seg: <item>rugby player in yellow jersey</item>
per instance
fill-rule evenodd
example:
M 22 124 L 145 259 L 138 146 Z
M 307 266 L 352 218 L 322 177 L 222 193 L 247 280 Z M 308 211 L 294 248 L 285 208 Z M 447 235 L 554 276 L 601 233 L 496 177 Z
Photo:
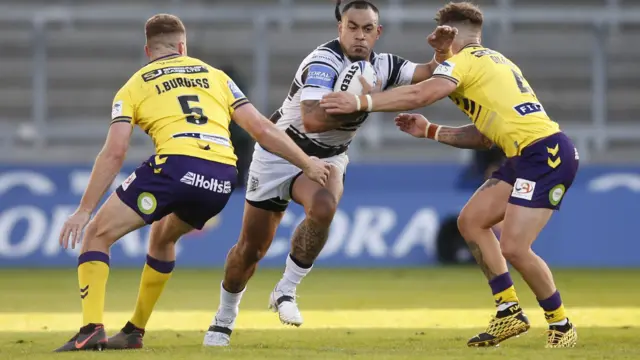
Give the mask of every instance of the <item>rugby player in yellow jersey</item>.
M 449 26 L 458 29 L 451 48 L 451 56 L 436 69 L 432 78 L 416 85 L 398 87 L 392 90 L 358 97 L 347 93 L 327 94 L 320 103 L 330 114 L 352 113 L 359 110 L 378 111 L 400 111 L 414 109 L 429 105 L 447 96 L 472 119 L 473 124 L 461 127 L 449 127 L 433 124 L 419 114 L 401 114 L 395 120 L 401 130 L 417 137 L 425 137 L 459 148 L 486 148 L 496 144 L 506 153 L 508 160 L 473 196 L 462 210 L 458 220 L 458 225 L 473 254 L 489 281 L 498 308 L 486 331 L 469 340 L 468 346 L 491 346 L 529 329 L 529 322 L 520 306 L 507 265 L 507 261 L 518 270 L 536 296 L 549 324 L 547 347 L 573 347 L 577 340 L 577 332 L 567 316 L 550 270 L 544 261 L 531 250 L 532 244 L 555 210 L 559 209 L 564 195 L 571 185 L 578 170 L 578 154 L 572 142 L 548 116 L 518 67 L 501 54 L 480 45 L 483 15 L 475 5 L 467 2 L 446 4 L 438 13 L 436 19 L 440 26 Z M 496 238 L 490 227 L 504 219 L 500 242 Z
M 132 76 L 116 95 L 113 103 L 111 124 L 105 145 L 96 160 L 88 186 L 76 211 L 65 223 L 60 235 L 60 244 L 67 249 L 70 239 L 72 249 L 79 240 L 82 229 L 87 225 L 78 264 L 78 275 L 83 314 L 83 325 L 77 334 L 56 351 L 90 350 L 106 348 L 141 348 L 145 325 L 175 265 L 175 244 L 181 236 L 195 229 L 202 229 L 205 223 L 224 208 L 234 188 L 237 176 L 236 159 L 229 137 L 229 124 L 232 119 L 250 133 L 261 145 L 296 165 L 312 180 L 324 185 L 330 173 L 330 165 L 307 156 L 291 139 L 257 111 L 230 78 L 223 72 L 197 59 L 187 57 L 186 31 L 180 19 L 172 15 L 160 14 L 149 19 L 145 25 L 146 39 L 145 51 L 150 62 Z M 117 240 L 146 224 L 152 224 L 148 256 L 142 275 L 137 302 L 132 318 L 117 335 L 107 340 L 103 324 L 105 291 L 109 270 L 109 249 Z M 137 125 L 150 135 L 155 143 L 156 153 L 135 170 L 108 199 L 90 223 L 90 218 L 98 203 L 120 170 L 126 154 L 133 125 Z

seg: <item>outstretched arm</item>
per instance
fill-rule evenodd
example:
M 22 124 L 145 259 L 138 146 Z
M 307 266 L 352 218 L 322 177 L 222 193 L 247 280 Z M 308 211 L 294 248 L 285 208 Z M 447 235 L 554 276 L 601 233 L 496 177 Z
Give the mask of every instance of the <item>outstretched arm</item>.
M 466 149 L 487 149 L 492 146 L 492 142 L 486 137 L 472 124 L 459 127 L 455 127 L 443 126 L 431 123 L 423 116 L 419 114 L 399 114 L 395 119 L 396 124 L 400 130 L 409 134 L 415 137 L 432 139 L 437 141 L 454 147 Z
M 361 104 L 362 107 L 371 107 L 372 111 L 387 112 L 411 110 L 430 105 L 456 91 L 456 84 L 449 80 L 435 77 L 437 78 L 431 78 L 418 84 L 400 87 L 384 92 L 372 94 L 370 99 L 365 96 L 360 96 Z
M 370 95 L 362 95 L 358 96 L 345 92 L 336 92 L 325 95 L 321 101 L 321 106 L 325 109 L 328 114 L 345 114 L 357 111 L 378 112 L 387 112 L 404 111 L 416 109 L 429 105 L 449 95 L 455 91 L 457 87 L 455 83 L 447 79 L 438 77 L 434 77 L 418 84 L 398 87 L 387 91 L 375 93 Z
M 272 122 L 267 119 L 251 104 L 247 102 L 243 105 L 236 108 L 232 116 L 233 120 L 253 137 L 260 145 L 291 163 L 301 169 L 308 178 L 324 186 L 330 173 L 331 165 L 321 161 L 315 161 L 311 158 L 283 131 L 277 128 Z

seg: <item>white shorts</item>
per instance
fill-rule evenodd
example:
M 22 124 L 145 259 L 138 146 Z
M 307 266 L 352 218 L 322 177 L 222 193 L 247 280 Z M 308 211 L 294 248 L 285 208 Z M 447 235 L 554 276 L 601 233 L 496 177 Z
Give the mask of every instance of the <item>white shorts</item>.
M 285 160 L 265 150 L 256 144 L 252 161 L 250 165 L 246 194 L 246 199 L 253 205 L 262 209 L 274 211 L 284 211 L 291 199 L 291 189 L 293 181 L 302 173 L 299 168 Z M 346 152 L 323 160 L 332 164 L 340 170 L 341 174 L 345 173 L 349 160 Z

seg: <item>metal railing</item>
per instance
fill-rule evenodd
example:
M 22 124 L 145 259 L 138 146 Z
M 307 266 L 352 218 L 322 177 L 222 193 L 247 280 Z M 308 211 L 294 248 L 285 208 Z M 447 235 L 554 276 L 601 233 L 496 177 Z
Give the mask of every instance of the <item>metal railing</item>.
M 18 6 L 0 7 L 0 21 L 19 21 L 30 22 L 33 27 L 33 76 L 32 81 L 33 99 L 32 118 L 40 133 L 44 135 L 39 144 L 43 146 L 47 136 L 55 136 L 57 130 L 48 127 L 47 70 L 47 43 L 46 26 L 53 23 L 71 23 L 75 21 L 140 23 L 158 11 L 169 11 L 192 23 L 245 23 L 253 28 L 253 86 L 250 92 L 252 100 L 260 110 L 266 111 L 268 104 L 267 96 L 270 85 L 269 72 L 271 55 L 269 49 L 268 26 L 275 23 L 286 29 L 295 23 L 332 23 L 336 21 L 329 16 L 317 16 L 327 13 L 327 6 L 302 6 L 290 0 L 280 0 L 280 6 L 254 7 L 212 5 L 208 6 L 181 6 L 180 0 L 174 0 L 169 7 L 153 8 L 129 5 L 125 11 L 119 6 L 100 5 L 88 6 L 83 5 L 48 7 L 34 11 Z M 605 49 L 609 31 L 616 31 L 622 24 L 640 24 L 640 7 L 632 7 L 621 10 L 617 0 L 609 0 L 606 7 L 578 7 L 566 12 L 551 11 L 547 8 L 533 7 L 512 7 L 510 0 L 497 0 L 497 6 L 484 6 L 486 27 L 507 35 L 513 24 L 577 24 L 590 26 L 593 35 L 592 50 L 592 78 L 591 123 L 576 129 L 568 129 L 576 139 L 582 149 L 589 149 L 592 142 L 596 152 L 604 151 L 612 139 L 640 138 L 640 128 L 614 128 L 607 125 L 607 58 Z M 393 28 L 409 23 L 424 23 L 426 19 L 431 19 L 438 8 L 431 6 L 409 11 L 401 6 L 403 0 L 391 0 L 391 5 L 381 9 L 386 24 Z M 371 131 L 372 137 L 388 136 L 383 133 Z M 486 42 L 491 43 L 490 31 Z M 83 137 L 87 133 L 81 130 Z

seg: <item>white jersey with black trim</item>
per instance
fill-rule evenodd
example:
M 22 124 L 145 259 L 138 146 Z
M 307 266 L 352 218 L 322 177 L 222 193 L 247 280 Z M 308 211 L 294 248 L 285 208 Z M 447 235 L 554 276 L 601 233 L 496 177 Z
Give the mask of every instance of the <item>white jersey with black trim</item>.
M 365 114 L 352 123 L 345 124 L 338 129 L 320 133 L 305 133 L 301 115 L 301 101 L 312 100 L 320 100 L 324 95 L 333 91 L 335 83 L 343 70 L 353 63 L 343 52 L 338 39 L 335 39 L 318 47 L 303 60 L 296 73 L 288 95 L 279 109 L 271 116 L 271 120 L 278 128 L 284 130 L 308 155 L 325 158 L 337 155 L 346 151 L 357 130 L 364 122 L 369 114 Z M 382 84 L 383 89 L 395 86 L 410 84 L 416 68 L 416 64 L 395 55 L 386 53 L 378 54 L 373 52 L 369 60 Z

